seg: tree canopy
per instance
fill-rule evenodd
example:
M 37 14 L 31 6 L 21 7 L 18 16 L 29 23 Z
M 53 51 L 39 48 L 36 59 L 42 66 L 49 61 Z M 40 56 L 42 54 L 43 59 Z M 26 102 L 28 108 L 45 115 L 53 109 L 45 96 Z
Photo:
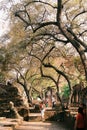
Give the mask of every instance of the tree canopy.
M 18 73 L 26 79 L 26 83 L 28 83 L 28 91 L 32 86 L 40 91 L 41 91 L 41 87 L 46 86 L 56 86 L 57 91 L 59 91 L 60 86 L 64 85 L 66 83 L 69 87 L 71 91 L 71 89 L 73 84 L 77 82 L 84 81 L 86 82 L 87 78 L 87 60 L 86 56 L 87 50 L 87 15 L 87 11 L 86 7 L 87 5 L 86 0 L 54 0 L 56 1 L 48 0 L 50 1 L 42 0 L 23 0 L 19 3 L 11 5 L 10 12 L 10 30 L 8 34 L 7 35 L 10 40 L 8 44 L 3 47 L 1 45 L 1 52 L 0 56 L 1 62 L 1 67 L 0 71 L 3 73 L 8 71 L 7 75 L 9 75 L 16 80 L 16 76 Z M 5 36 L 2 37 L 5 38 Z M 4 77 L 7 78 L 9 77 Z

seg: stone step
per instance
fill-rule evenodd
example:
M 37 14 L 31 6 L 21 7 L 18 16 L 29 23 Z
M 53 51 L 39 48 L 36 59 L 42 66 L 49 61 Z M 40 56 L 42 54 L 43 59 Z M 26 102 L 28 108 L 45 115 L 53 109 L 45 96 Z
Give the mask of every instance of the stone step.
M 35 122 L 40 121 L 42 120 L 41 115 L 41 113 L 30 113 L 29 116 L 29 121 L 37 121 Z
M 6 127 L 0 126 L 0 130 L 12 130 L 14 129 L 10 127 Z
M 18 119 L 4 118 L 0 118 L 0 130 L 12 130 L 17 126 L 19 126 L 22 122 L 22 120 Z
M 77 107 L 69 107 L 70 110 L 77 110 L 79 108 Z
M 41 116 L 41 113 L 29 113 L 29 117 L 34 116 L 34 117 L 37 116 Z
M 18 119 L 6 118 L 6 121 L 13 123 L 17 123 L 19 126 L 21 124 L 23 120 L 22 119 Z
M 19 124 L 16 122 L 11 122 L 6 120 L 4 121 L 0 121 L 0 125 L 3 126 L 15 126 Z

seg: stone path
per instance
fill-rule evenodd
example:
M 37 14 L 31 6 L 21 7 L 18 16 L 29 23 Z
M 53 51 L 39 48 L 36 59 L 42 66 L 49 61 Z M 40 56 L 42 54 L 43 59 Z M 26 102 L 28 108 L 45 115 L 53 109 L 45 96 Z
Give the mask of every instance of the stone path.
M 64 122 L 41 122 L 43 121 L 37 122 L 31 122 L 21 121 L 21 122 L 16 120 L 16 123 L 15 120 L 10 120 L 6 119 L 5 121 L 0 121 L 0 130 L 71 130 L 71 129 L 66 127 L 63 123 Z
M 5 118 L 7 119 L 0 120 L 0 130 L 71 130 L 71 129 L 67 127 L 64 123 L 65 122 L 59 122 L 61 121 L 57 122 L 50 122 L 44 121 L 46 122 L 38 121 L 28 121 L 30 122 L 20 120 L 19 118 L 19 120 L 15 119 L 9 119 Z M 36 115 L 40 116 L 40 114 L 36 113 L 35 117 L 36 116 L 38 116 Z M 33 116 L 32 113 L 31 116 Z
M 17 126 L 16 125 L 15 130 L 72 130 L 68 128 L 63 125 L 63 123 L 55 122 L 24 122 L 19 126 Z

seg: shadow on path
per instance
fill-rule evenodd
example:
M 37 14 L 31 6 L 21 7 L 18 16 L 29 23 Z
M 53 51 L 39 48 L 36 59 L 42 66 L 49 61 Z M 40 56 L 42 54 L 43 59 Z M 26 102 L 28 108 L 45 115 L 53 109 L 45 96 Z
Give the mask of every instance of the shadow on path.
M 71 128 L 69 128 L 62 122 L 23 122 L 21 125 L 16 127 L 15 130 L 71 130 Z

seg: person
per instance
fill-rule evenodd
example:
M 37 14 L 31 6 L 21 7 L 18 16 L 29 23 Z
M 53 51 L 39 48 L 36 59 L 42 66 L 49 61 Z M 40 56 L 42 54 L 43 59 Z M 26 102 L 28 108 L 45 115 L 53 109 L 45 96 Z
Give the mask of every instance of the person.
M 84 119 L 85 125 L 85 129 L 87 129 L 87 125 L 86 120 L 87 120 L 86 115 L 86 104 L 82 103 L 81 102 L 80 107 L 84 108 L 83 109 Z
M 40 109 L 41 113 L 42 121 L 45 121 L 45 117 L 44 116 L 45 109 L 46 107 L 44 102 L 42 100 L 40 103 Z
M 52 108 L 55 108 L 56 104 L 56 99 L 54 95 L 52 97 Z
M 77 130 L 85 130 L 85 126 L 84 117 L 83 108 L 81 107 L 78 108 L 78 113 L 76 117 L 74 129 Z

